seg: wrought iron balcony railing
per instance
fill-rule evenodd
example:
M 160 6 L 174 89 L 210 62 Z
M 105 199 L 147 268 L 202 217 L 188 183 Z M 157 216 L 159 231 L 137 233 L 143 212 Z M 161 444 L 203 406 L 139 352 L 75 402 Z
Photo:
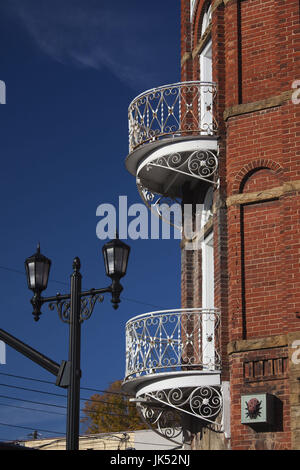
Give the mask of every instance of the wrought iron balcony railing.
M 215 135 L 217 131 L 217 123 L 215 115 L 215 102 L 217 94 L 216 84 L 210 82 L 191 81 L 162 86 L 149 90 L 141 94 L 133 100 L 128 109 L 129 125 L 129 152 L 131 152 L 143 144 L 167 137 L 186 137 L 192 135 Z
M 152 312 L 135 317 L 127 322 L 126 327 L 126 372 L 125 381 L 146 375 L 164 372 L 173 372 L 194 370 L 215 371 L 221 369 L 220 346 L 220 313 L 218 309 L 180 309 Z

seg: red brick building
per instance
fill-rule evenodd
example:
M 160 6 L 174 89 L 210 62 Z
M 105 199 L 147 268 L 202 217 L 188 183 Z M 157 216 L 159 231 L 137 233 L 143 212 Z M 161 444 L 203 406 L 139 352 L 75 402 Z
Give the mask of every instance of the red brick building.
M 186 236 L 182 241 L 182 303 L 180 311 L 181 339 L 172 338 L 173 344 L 181 344 L 181 369 L 164 368 L 158 359 L 145 365 L 158 336 L 148 333 L 144 337 L 148 346 L 138 373 L 132 368 L 125 381 L 137 396 L 146 417 L 145 404 L 149 399 L 157 401 L 157 410 L 152 405 L 152 425 L 163 406 L 177 411 L 183 420 L 186 443 L 193 449 L 300 449 L 300 145 L 300 108 L 298 91 L 300 76 L 300 5 L 298 0 L 181 0 L 181 84 L 152 90 L 152 95 L 138 97 L 130 111 L 131 147 L 127 162 L 127 169 L 137 177 L 137 185 L 146 204 L 152 203 L 155 195 L 191 204 L 204 204 L 200 228 L 193 236 L 194 250 Z M 156 130 L 154 122 L 162 108 L 170 121 Z M 178 120 L 173 122 L 175 104 L 167 101 L 172 94 L 178 98 Z M 220 399 L 223 404 L 214 415 L 212 402 Z M 210 312 L 215 316 L 211 327 L 204 326 Z M 134 342 L 129 332 L 129 351 Z M 168 398 L 177 390 L 178 398 Z

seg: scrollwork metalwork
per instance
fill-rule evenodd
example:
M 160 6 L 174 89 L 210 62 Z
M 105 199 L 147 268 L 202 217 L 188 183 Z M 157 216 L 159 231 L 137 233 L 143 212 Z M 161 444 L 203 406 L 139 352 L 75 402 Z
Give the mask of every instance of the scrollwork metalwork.
M 90 318 L 93 312 L 96 302 L 102 302 L 104 299 L 103 295 L 99 294 L 92 294 L 81 298 L 80 323 Z M 70 323 L 70 314 L 71 304 L 70 299 L 64 299 L 62 300 L 58 298 L 57 301 L 49 303 L 48 308 L 53 311 L 55 308 L 61 321 L 65 323 Z
M 201 150 L 201 151 L 194 151 L 187 161 L 188 167 L 189 172 L 195 176 L 206 179 L 212 176 L 216 171 L 218 167 L 218 160 L 215 154 L 211 151 L 207 150 L 206 151 Z
M 194 388 L 179 388 L 168 390 L 162 390 L 154 392 L 150 392 L 145 394 L 151 405 L 155 407 L 155 402 L 165 406 L 173 408 L 180 412 L 186 413 L 200 419 L 204 422 L 214 426 L 216 429 L 220 429 L 221 423 L 217 422 L 216 419 L 222 410 L 223 404 L 222 394 L 218 386 L 201 386 Z
M 218 168 L 218 159 L 214 152 L 209 150 L 196 150 L 187 155 L 184 153 L 176 153 L 160 157 L 151 161 L 147 165 L 147 170 L 151 170 L 152 167 L 157 167 L 166 168 L 175 172 L 180 173 L 213 183 L 215 182 L 211 178 L 216 172 Z
M 212 83 L 197 81 L 191 81 L 162 86 L 149 90 L 135 98 L 129 106 L 128 112 L 129 126 L 129 148 L 130 152 L 145 143 L 171 136 L 183 136 L 197 134 L 211 135 L 216 134 L 217 129 L 217 125 L 215 113 L 215 101 L 217 94 L 216 85 Z
M 69 323 L 70 319 L 70 300 L 68 299 L 66 300 L 57 300 L 56 302 L 52 302 L 48 304 L 49 309 L 53 311 L 55 307 L 56 309 L 59 317 L 61 321 L 65 323 Z
M 155 194 L 148 189 L 143 186 L 137 178 L 137 187 L 142 200 L 151 211 L 157 216 L 161 218 L 164 222 L 173 226 L 181 232 L 182 228 L 181 220 L 178 221 L 171 219 L 172 213 L 172 206 L 175 204 L 180 204 L 180 200 L 176 198 L 172 198 L 168 196 Z M 170 217 L 166 217 L 166 215 L 162 213 L 161 207 L 163 204 L 165 208 L 169 206 L 170 212 Z
M 223 400 L 220 388 L 216 386 L 202 386 L 194 388 L 183 387 L 179 388 L 149 392 L 144 394 L 140 397 L 137 407 L 143 421 L 147 424 L 149 428 L 173 442 L 180 444 L 180 441 L 176 440 L 180 435 L 182 431 L 182 418 L 185 413 L 202 421 L 202 425 L 216 432 L 222 432 L 222 423 L 219 417 L 223 409 Z
M 98 302 L 103 302 L 104 298 L 102 294 L 97 294 L 95 295 L 91 295 L 87 297 L 81 298 L 81 303 L 80 322 L 82 322 L 90 318 L 93 312 L 94 307 L 97 301 Z
M 220 313 L 218 309 L 179 309 L 175 310 L 153 312 L 139 316 L 127 322 L 126 327 L 126 381 L 143 375 L 156 374 L 162 372 L 199 369 L 213 371 L 221 368 L 220 347 Z
M 147 401 L 143 401 L 137 405 L 137 409 L 140 415 L 142 420 L 151 430 L 155 432 L 159 435 L 180 446 L 182 443 L 179 437 L 182 433 L 181 418 L 177 411 L 171 408 L 164 408 L 155 406 L 153 403 L 147 403 Z

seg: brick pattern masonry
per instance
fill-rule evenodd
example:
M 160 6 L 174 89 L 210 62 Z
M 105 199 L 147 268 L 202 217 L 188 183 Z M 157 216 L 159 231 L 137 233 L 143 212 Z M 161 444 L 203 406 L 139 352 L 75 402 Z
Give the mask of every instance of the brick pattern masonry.
M 300 106 L 292 102 L 292 83 L 300 77 L 300 31 L 299 26 L 300 10 L 299 0 L 212 0 L 212 22 L 201 38 L 201 22 L 203 9 L 207 4 L 207 0 L 198 0 L 191 25 L 190 18 L 190 0 L 181 0 L 181 81 L 199 79 L 199 55 L 208 40 L 212 40 L 212 73 L 218 89 L 217 114 L 219 126 L 219 187 L 214 192 L 214 213 L 212 221 L 214 234 L 215 282 L 215 306 L 222 310 L 222 324 L 223 380 L 230 380 L 231 400 L 231 436 L 230 445 L 221 435 L 219 444 L 212 438 L 201 439 L 200 433 L 195 433 L 193 448 L 209 448 L 212 442 L 219 448 L 244 449 L 300 449 L 300 358 L 295 354 L 300 336 L 300 134 L 299 130 Z M 250 392 L 268 392 L 276 396 L 276 422 L 272 428 L 259 431 L 241 423 L 240 396 Z M 182 306 L 201 307 L 201 254 L 185 250 L 182 246 Z

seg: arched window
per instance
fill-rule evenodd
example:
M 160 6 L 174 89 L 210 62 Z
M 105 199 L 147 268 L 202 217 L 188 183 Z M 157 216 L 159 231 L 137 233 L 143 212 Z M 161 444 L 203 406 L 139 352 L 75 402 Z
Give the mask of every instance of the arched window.
M 208 3 L 205 10 L 202 18 L 201 33 L 201 37 L 203 36 L 208 27 L 211 22 L 212 18 L 212 8 L 211 3 Z
M 213 95 L 211 85 L 209 85 L 205 90 L 205 85 L 202 89 L 200 106 L 201 108 L 200 122 L 203 133 L 211 133 L 213 126 Z M 200 80 L 203 84 L 207 83 L 212 84 L 212 40 L 208 36 L 205 44 L 200 53 L 199 59 L 200 75 Z M 204 12 L 202 16 L 201 31 L 201 37 L 207 30 L 207 28 L 211 21 L 212 13 L 211 5 L 209 2 L 204 8 Z
M 191 21 L 192 19 L 196 3 L 196 0 L 190 0 L 190 11 Z

